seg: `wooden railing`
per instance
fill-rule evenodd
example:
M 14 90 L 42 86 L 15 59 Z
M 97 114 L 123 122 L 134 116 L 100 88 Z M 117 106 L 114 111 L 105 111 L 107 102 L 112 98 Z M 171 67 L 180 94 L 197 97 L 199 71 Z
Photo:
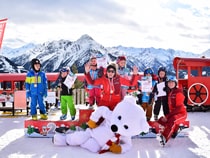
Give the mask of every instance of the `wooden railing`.
M 1 101 L 2 106 L 0 106 L 0 111 L 12 111 L 12 115 L 15 115 L 15 110 L 27 110 L 27 116 L 28 114 L 28 110 L 30 109 L 27 104 L 26 97 L 26 92 L 24 91 L 16 91 L 14 94 L 14 99 L 12 102 L 11 100 L 12 106 L 8 107 L 6 104 L 6 100 L 3 98 L 4 99 L 3 101 L 1 97 L 0 99 L 0 103 Z M 87 106 L 88 102 L 87 97 L 86 98 L 87 93 L 86 93 L 85 89 L 75 89 L 73 91 L 74 103 L 75 105 L 86 104 Z M 52 93 L 48 93 L 48 99 L 51 98 L 49 102 L 50 103 L 55 103 L 55 92 L 50 92 Z
M 75 105 L 81 104 L 85 104 L 89 101 L 87 101 L 86 93 L 85 89 L 75 89 L 73 90 L 74 96 L 74 101 Z

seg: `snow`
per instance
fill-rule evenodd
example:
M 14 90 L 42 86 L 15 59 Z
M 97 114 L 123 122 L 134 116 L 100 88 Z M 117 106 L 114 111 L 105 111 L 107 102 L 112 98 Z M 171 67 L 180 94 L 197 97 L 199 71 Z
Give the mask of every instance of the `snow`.
M 86 157 L 97 158 L 99 157 L 104 158 L 116 157 L 123 158 L 136 158 L 134 157 L 141 158 L 183 158 L 207 158 L 210 154 L 210 123 L 206 120 L 209 120 L 210 112 L 188 112 L 188 119 L 190 122 L 190 129 L 185 129 L 182 131 L 188 132 L 189 136 L 187 137 L 178 137 L 175 139 L 170 139 L 165 147 L 160 146 L 158 141 L 154 138 L 147 138 L 133 139 L 133 148 L 125 154 L 121 154 L 105 153 L 100 155 L 96 153 L 92 153 L 82 148 L 78 147 L 74 147 L 66 146 L 64 147 L 54 146 L 51 138 L 30 138 L 25 136 L 24 127 L 24 120 L 29 118 L 26 116 L 8 117 L 4 117 L 0 115 L 0 158 L 7 158 L 5 157 L 14 158 L 63 158 L 67 157 L 72 158 L 82 158 Z

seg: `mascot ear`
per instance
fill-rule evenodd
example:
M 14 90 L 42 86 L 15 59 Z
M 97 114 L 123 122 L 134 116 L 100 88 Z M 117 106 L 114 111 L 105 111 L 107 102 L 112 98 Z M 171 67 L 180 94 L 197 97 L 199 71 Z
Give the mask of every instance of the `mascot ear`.
M 131 96 L 125 96 L 123 100 L 129 103 L 130 104 L 136 104 L 136 100 L 135 97 Z

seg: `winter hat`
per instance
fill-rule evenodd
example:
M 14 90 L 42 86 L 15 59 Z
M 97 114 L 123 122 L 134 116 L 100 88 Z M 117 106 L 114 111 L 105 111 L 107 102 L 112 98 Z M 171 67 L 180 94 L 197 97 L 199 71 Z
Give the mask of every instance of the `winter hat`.
M 117 64 L 118 63 L 123 60 L 127 61 L 126 60 L 126 57 L 124 56 L 118 56 L 117 60 Z
M 116 66 L 112 64 L 111 64 L 107 66 L 107 71 L 110 69 L 114 69 L 115 73 L 116 71 Z

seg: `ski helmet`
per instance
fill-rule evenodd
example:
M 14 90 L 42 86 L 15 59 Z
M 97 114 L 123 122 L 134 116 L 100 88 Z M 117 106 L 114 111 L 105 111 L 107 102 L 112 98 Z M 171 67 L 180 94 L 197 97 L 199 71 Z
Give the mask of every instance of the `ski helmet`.
M 166 68 L 161 66 L 160 68 L 159 66 L 158 73 L 158 75 L 160 71 L 162 71 L 166 73 L 167 73 Z
M 177 86 L 177 82 L 178 82 L 175 76 L 170 76 L 167 78 L 167 82 L 172 81 L 173 83 L 174 81 L 176 86 Z
M 69 72 L 70 70 L 70 68 L 68 67 L 63 67 L 60 72 Z
M 31 60 L 31 68 L 35 71 L 37 72 L 41 70 L 36 70 L 34 66 L 36 64 L 40 64 L 40 68 L 41 66 L 41 64 L 39 59 L 35 58 Z
M 146 68 L 144 71 L 144 76 L 148 74 L 153 75 L 153 71 L 152 68 Z

